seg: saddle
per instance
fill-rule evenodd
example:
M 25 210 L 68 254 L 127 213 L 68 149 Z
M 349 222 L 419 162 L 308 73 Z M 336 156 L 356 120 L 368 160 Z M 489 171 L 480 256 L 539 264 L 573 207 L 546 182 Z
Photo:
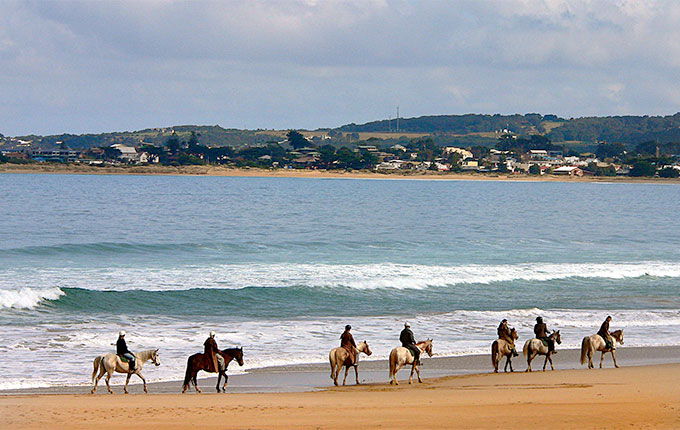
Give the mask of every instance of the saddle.
M 549 343 L 547 339 L 541 339 L 542 342 L 545 347 L 549 347 Z
M 128 358 L 121 355 L 117 355 L 117 356 L 121 361 L 126 363 L 130 361 L 129 360 Z

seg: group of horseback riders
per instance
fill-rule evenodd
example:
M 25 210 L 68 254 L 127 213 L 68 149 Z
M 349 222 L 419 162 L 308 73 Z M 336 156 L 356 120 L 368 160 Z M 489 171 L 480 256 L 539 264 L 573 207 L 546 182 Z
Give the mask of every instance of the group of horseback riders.
M 224 370 L 226 366 L 224 358 L 219 352 L 218 346 L 215 338 L 216 334 L 215 331 L 210 331 L 209 336 L 204 343 L 204 354 L 210 358 L 209 363 L 213 366 L 207 371 L 215 372 Z M 120 357 L 122 361 L 128 363 L 128 373 L 134 373 L 136 369 L 135 356 L 128 348 L 125 338 L 126 332 L 121 329 L 116 345 L 116 354 Z
M 536 323 L 534 326 L 534 333 L 536 338 L 546 343 L 548 348 L 548 352 L 552 354 L 556 354 L 554 340 L 550 338 L 549 331 L 546 324 L 540 316 L 536 318 Z M 497 328 L 498 338 L 505 341 L 511 348 L 513 356 L 517 357 L 518 354 L 515 348 L 513 336 L 511 334 L 511 329 L 509 328 L 507 319 L 503 319 Z M 612 350 L 616 349 L 612 340 L 609 327 L 612 317 L 608 316 L 602 324 L 597 334 L 602 337 L 608 350 Z
M 225 361 L 219 350 L 215 339 L 216 333 L 210 330 L 209 336 L 204 343 L 204 354 L 210 358 L 209 362 L 213 367 L 207 371 L 217 372 L 225 370 Z M 357 345 L 351 333 L 352 326 L 347 324 L 340 338 L 340 346 L 348 351 L 346 365 L 355 365 L 357 360 Z M 415 337 L 409 322 L 405 322 L 399 338 L 402 346 L 410 350 L 413 354 L 416 366 L 420 364 L 420 357 L 421 351 L 416 345 Z M 136 369 L 135 356 L 128 348 L 125 339 L 126 332 L 121 330 L 116 345 L 116 353 L 123 361 L 128 363 L 129 372 L 133 373 Z M 538 316 L 534 328 L 534 333 L 537 339 L 544 341 L 547 345 L 549 353 L 556 354 L 554 342 L 550 337 L 548 328 L 542 317 Z M 507 319 L 503 319 L 497 329 L 498 338 L 506 342 L 510 346 L 513 356 L 518 356 Z M 611 350 L 615 349 L 609 329 L 612 317 L 608 315 L 597 333 L 604 341 L 607 349 Z
M 352 365 L 356 364 L 357 354 L 357 346 L 351 333 L 351 325 L 346 325 L 345 329 L 340 338 L 340 346 L 348 351 L 348 357 L 345 362 L 346 365 Z M 415 362 L 416 365 L 420 365 L 420 358 L 421 350 L 416 345 L 415 337 L 410 327 L 410 323 L 405 321 L 404 328 L 400 334 L 400 341 L 403 347 L 407 348 L 413 353 Z

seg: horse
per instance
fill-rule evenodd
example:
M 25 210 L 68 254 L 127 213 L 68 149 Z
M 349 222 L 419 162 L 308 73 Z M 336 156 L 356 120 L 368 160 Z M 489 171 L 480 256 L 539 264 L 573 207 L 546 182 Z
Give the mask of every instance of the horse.
M 614 349 L 607 349 L 604 339 L 598 334 L 583 337 L 582 343 L 580 361 L 581 365 L 585 364 L 586 356 L 588 360 L 588 368 L 592 370 L 593 366 L 592 357 L 596 350 L 602 352 L 600 364 L 600 368 L 602 368 L 604 357 L 607 352 L 611 352 L 615 367 L 619 368 L 617 363 Z M 615 347 L 617 343 L 624 345 L 623 328 L 610 333 Z
M 494 368 L 494 373 L 498 373 L 498 365 L 502 358 L 506 356 L 506 361 L 504 371 L 507 372 L 508 364 L 511 372 L 513 372 L 512 363 L 512 351 L 510 345 L 503 339 L 497 339 L 492 343 L 491 350 L 491 354 L 492 364 Z M 519 337 L 514 327 L 511 330 L 511 337 L 516 341 Z
M 531 372 L 531 362 L 535 357 L 537 355 L 545 355 L 546 357 L 543 368 L 545 372 L 546 365 L 549 360 L 552 371 L 554 368 L 551 356 L 552 355 L 547 346 L 544 345 L 542 340 L 534 338 L 526 342 L 523 348 L 523 353 L 527 358 L 528 367 L 526 372 Z M 561 345 L 561 340 L 560 331 L 554 331 L 548 338 Z
M 201 370 L 212 373 L 216 373 L 212 370 L 212 358 L 203 353 L 198 353 L 189 357 L 187 361 L 187 367 L 183 384 L 182 394 L 189 388 L 189 383 L 192 383 L 195 389 L 198 393 L 202 393 L 197 384 L 197 373 Z M 242 348 L 228 348 L 217 352 L 224 358 L 225 364 L 224 369 L 218 369 L 218 376 L 216 388 L 217 393 L 224 392 L 228 381 L 228 376 L 226 373 L 227 368 L 231 360 L 235 359 L 240 366 L 243 366 L 243 352 Z M 220 392 L 220 382 L 222 377 L 224 377 L 224 383 Z
M 128 373 L 124 387 L 124 393 L 128 394 L 127 387 L 132 374 L 135 374 L 142 379 L 144 386 L 144 392 L 148 394 L 146 380 L 141 373 L 141 369 L 146 361 L 151 361 L 157 366 L 161 365 L 158 355 L 158 349 L 152 349 L 135 353 L 136 368 L 134 372 L 129 372 L 129 364 L 122 361 L 118 355 L 111 353 L 99 356 L 94 359 L 93 365 L 94 369 L 92 375 L 92 379 L 93 387 L 90 394 L 95 393 L 99 381 L 106 372 L 107 375 L 105 381 L 109 393 L 113 394 L 109 382 L 111 377 L 114 372 L 123 373 Z M 99 370 L 99 376 L 96 375 Z
M 389 374 L 390 380 L 390 384 L 398 385 L 397 372 L 406 364 L 411 364 L 412 366 L 408 384 L 411 384 L 414 371 L 417 372 L 418 382 L 422 383 L 418 367 L 415 362 L 415 358 L 411 350 L 401 346 L 393 349 L 390 354 L 389 358 L 390 366 Z M 421 352 L 421 357 L 423 352 L 426 352 L 432 358 L 433 352 L 432 351 L 433 347 L 431 338 L 415 344 Z
M 338 386 L 338 376 L 340 371 L 343 366 L 345 367 L 345 373 L 342 386 L 345 386 L 348 372 L 350 367 L 354 367 L 356 379 L 356 384 L 359 385 L 360 383 L 358 379 L 358 369 L 359 353 L 363 353 L 370 357 L 372 353 L 366 341 L 363 341 L 356 346 L 356 362 L 353 364 L 346 363 L 347 358 L 349 357 L 349 353 L 345 347 L 338 347 L 331 350 L 329 354 L 329 359 L 331 368 L 331 372 L 330 376 L 333 380 L 335 386 Z

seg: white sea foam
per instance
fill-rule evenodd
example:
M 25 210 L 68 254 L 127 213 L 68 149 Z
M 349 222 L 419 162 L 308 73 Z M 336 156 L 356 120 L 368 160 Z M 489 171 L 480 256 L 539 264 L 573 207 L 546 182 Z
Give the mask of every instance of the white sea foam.
M 46 300 L 55 300 L 64 295 L 65 294 L 59 287 L 43 288 L 31 288 L 25 287 L 18 289 L 0 289 L 0 308 L 10 308 L 21 309 L 34 308 Z
M 358 289 L 418 289 L 466 284 L 486 284 L 515 281 L 545 281 L 574 278 L 589 279 L 618 279 L 647 277 L 680 277 L 680 262 L 649 261 L 645 262 L 615 263 L 537 263 L 525 264 L 438 266 L 385 263 L 381 264 L 246 264 L 203 266 L 193 265 L 168 269 L 152 268 L 118 267 L 101 269 L 65 268 L 24 270 L 16 272 L 11 269 L 0 271 L 0 291 L 26 286 L 35 288 L 74 287 L 85 289 L 122 291 L 137 289 L 155 291 L 182 290 L 197 288 L 239 289 L 247 287 L 282 287 L 299 286 L 322 287 L 346 287 Z

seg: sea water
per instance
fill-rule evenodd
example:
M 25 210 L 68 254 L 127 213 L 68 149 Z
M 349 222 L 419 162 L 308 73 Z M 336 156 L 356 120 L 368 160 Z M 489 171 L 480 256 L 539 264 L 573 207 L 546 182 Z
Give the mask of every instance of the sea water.
M 159 348 L 162 366 L 144 371 L 149 381 L 182 380 L 187 356 L 199 351 L 210 330 L 215 330 L 220 347 L 243 346 L 246 366 L 230 368 L 230 372 L 276 365 L 324 362 L 346 324 L 351 324 L 356 340 L 367 340 L 375 354 L 370 359 L 384 359 L 396 344 L 404 321 L 409 321 L 418 339 L 433 338 L 435 355 L 452 356 L 487 352 L 503 317 L 519 330 L 520 345 L 531 336 L 535 317 L 543 316 L 549 328 L 562 330 L 563 347 L 578 347 L 583 336 L 594 333 L 607 315 L 613 315 L 612 329 L 625 328 L 626 346 L 680 345 L 680 186 L 656 184 L 265 178 L 171 176 L 124 176 L 1 174 L 0 179 L 0 353 L 0 388 L 89 384 L 93 357 L 113 350 L 118 331 L 125 329 L 131 350 Z

